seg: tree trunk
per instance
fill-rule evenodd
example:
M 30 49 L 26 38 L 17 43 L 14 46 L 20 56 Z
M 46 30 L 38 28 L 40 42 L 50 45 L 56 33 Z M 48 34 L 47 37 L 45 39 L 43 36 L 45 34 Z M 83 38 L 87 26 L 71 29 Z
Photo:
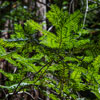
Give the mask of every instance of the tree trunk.
M 46 5 L 46 0 L 37 0 L 36 5 L 38 9 L 36 15 L 37 16 L 38 16 L 41 21 L 40 23 L 45 23 L 45 25 L 43 25 L 43 29 L 47 30 L 45 29 L 47 28 L 46 25 L 46 11 L 47 9 L 45 3 Z M 43 33 L 39 33 L 39 36 L 43 35 L 41 34 Z

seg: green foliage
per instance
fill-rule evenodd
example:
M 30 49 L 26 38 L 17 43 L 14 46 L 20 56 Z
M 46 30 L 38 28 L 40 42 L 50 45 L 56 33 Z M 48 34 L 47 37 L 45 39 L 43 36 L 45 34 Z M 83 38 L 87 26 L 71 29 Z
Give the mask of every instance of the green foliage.
M 0 74 L 1 73 L 5 76 L 11 81 L 13 81 L 13 74 L 4 72 L 1 68 L 0 70 Z
M 28 20 L 26 21 L 24 29 L 21 25 L 16 25 L 15 23 L 15 29 L 16 33 L 11 35 L 11 39 L 0 39 L 0 56 L 1 60 L 2 58 L 6 60 L 17 68 L 17 70 L 14 75 L 12 73 L 8 74 L 2 70 L 0 70 L 1 73 L 11 80 L 6 82 L 6 86 L 0 86 L 0 87 L 5 88 L 9 88 L 9 93 L 10 91 L 10 87 L 16 86 L 20 87 L 17 89 L 18 92 L 18 89 L 21 91 L 20 88 L 24 87 L 27 92 L 28 88 L 23 86 L 30 85 L 31 85 L 38 88 L 38 87 L 42 85 L 43 87 L 48 88 L 53 91 L 48 94 L 47 94 L 46 90 L 47 89 L 41 90 L 46 92 L 44 94 L 48 95 L 52 100 L 61 100 L 62 98 L 68 100 L 74 99 L 80 100 L 84 98 L 79 98 L 80 92 L 80 91 L 84 91 L 88 89 L 92 92 L 98 97 L 96 98 L 100 98 L 98 95 L 99 93 L 98 89 L 100 88 L 99 86 L 100 82 L 99 78 L 100 74 L 99 75 L 100 56 L 94 59 L 94 55 L 91 53 L 92 48 L 94 44 L 90 45 L 92 41 L 88 38 L 83 38 L 88 34 L 88 30 L 82 29 L 82 27 L 80 19 L 82 19 L 82 15 L 79 10 L 78 12 L 77 10 L 74 14 L 69 15 L 68 12 L 59 9 L 57 6 L 53 5 L 52 7 L 51 5 L 51 10 L 47 13 L 47 17 L 48 19 L 55 28 L 55 33 L 50 32 L 42 29 L 43 24 L 42 26 L 32 20 Z M 33 37 L 39 32 L 40 32 L 44 35 L 39 38 Z M 9 48 L 10 52 L 6 52 L 5 48 Z M 11 88 L 14 90 L 17 88 Z M 28 84 L 23 84 L 23 83 L 27 83 Z M 17 84 L 21 82 L 21 84 Z

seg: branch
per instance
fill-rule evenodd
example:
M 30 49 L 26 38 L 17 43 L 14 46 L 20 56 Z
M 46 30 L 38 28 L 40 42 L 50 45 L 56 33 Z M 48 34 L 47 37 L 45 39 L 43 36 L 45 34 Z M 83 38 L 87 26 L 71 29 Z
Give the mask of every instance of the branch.
M 18 93 L 18 91 L 17 90 L 21 83 L 26 79 L 30 77 L 30 75 L 29 75 L 25 77 L 18 83 L 18 84 L 13 93 L 13 95 Z M 43 65 L 41 69 L 40 67 L 40 70 L 35 73 L 34 72 L 33 79 L 35 76 L 36 75 L 40 72 L 41 72 L 42 69 L 49 64 L 51 64 L 53 60 L 49 61 L 51 62 L 47 62 L 44 66 Z M 37 82 L 37 81 L 36 80 L 36 82 Z
M 86 20 L 88 9 L 88 0 L 86 0 L 86 11 L 85 12 L 83 24 L 83 29 L 86 21 Z
M 36 100 L 35 99 L 29 92 L 20 91 L 22 92 L 18 92 L 18 94 L 20 94 L 24 93 L 30 96 L 32 100 Z M 6 95 L 6 99 L 9 95 L 13 95 L 13 93 L 10 93 Z
M 25 77 L 19 82 L 17 86 L 13 92 L 13 95 L 18 93 L 17 90 L 20 85 L 25 79 L 29 77 L 30 76 L 27 76 Z
M 38 0 L 35 1 L 41 4 L 50 8 L 49 4 L 46 4 Z
M 71 8 L 73 8 L 72 10 L 74 11 L 74 7 L 73 6 L 75 6 L 73 4 L 74 3 L 74 0 L 71 0 L 71 2 L 70 2 L 70 6 L 69 6 L 69 13 L 71 12 Z M 73 5 L 73 6 L 72 6 Z
M 51 31 L 54 26 L 50 26 L 52 27 L 49 27 L 47 31 Z
M 28 38 L 22 39 L 24 38 L 17 38 L 19 39 L 15 38 L 17 39 L 6 39 L 3 41 L 12 42 L 24 41 L 28 40 Z

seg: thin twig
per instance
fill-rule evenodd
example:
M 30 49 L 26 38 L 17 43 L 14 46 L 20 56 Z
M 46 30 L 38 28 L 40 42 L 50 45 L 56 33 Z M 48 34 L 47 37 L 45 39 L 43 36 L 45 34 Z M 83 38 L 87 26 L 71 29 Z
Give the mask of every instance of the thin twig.
M 69 8 L 69 14 L 70 14 L 73 2 L 75 1 L 73 0 L 71 0 Z
M 13 95 L 17 93 L 18 93 L 17 90 L 17 89 L 24 80 L 30 76 L 27 76 L 23 78 L 18 84 L 13 93 Z
M 3 41 L 12 42 L 24 41 L 28 40 L 28 38 L 22 39 L 24 38 L 17 38 L 19 39 L 16 38 L 14 39 L 6 39 Z
M 35 100 L 35 98 L 28 92 L 23 92 L 28 95 L 33 99 L 31 100 Z
M 8 99 L 6 96 L 7 95 L 4 89 L 2 87 L 3 94 L 4 92 L 5 98 L 5 100 L 9 100 Z
M 17 94 L 19 90 L 17 92 L 17 89 L 23 81 L 29 77 L 30 77 L 30 75 L 25 77 L 18 83 L 18 84 L 13 93 L 13 94 Z M 36 75 L 40 72 L 41 72 L 42 69 L 49 64 L 53 62 L 51 61 L 52 62 L 48 62 L 43 66 L 42 67 L 38 72 L 34 73 L 33 77 L 35 77 L 35 75 Z
M 36 83 L 41 77 L 41 76 L 45 75 L 44 74 L 50 66 L 50 64 L 54 61 L 52 60 L 47 64 L 49 64 L 46 69 L 39 77 L 35 82 Z
M 86 21 L 86 20 L 88 9 L 88 0 L 86 0 L 86 8 L 84 18 L 83 25 L 83 29 Z
M 49 27 L 47 31 L 51 31 L 53 27 L 52 25 L 51 27 Z
M 24 93 L 30 96 L 32 100 L 36 100 L 35 99 L 29 92 L 22 91 L 17 93 L 20 94 Z M 13 93 L 10 93 L 6 95 L 6 99 L 9 95 L 13 95 Z

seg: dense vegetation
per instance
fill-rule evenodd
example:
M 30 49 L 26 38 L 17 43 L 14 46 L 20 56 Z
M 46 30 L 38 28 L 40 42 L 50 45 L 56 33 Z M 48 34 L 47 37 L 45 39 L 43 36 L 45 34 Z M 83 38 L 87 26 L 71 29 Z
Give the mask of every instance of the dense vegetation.
M 100 22 L 99 16 L 100 12 L 98 9 L 100 8 L 100 1 L 96 1 L 92 2 L 91 0 L 87 3 L 88 0 L 80 2 L 76 4 L 76 8 L 73 8 L 72 4 L 63 0 L 62 1 L 54 0 L 54 4 L 51 3 L 49 7 L 48 6 L 48 11 L 46 15 L 47 23 L 40 23 L 41 17 L 36 15 L 36 11 L 39 10 L 35 8 L 33 13 L 29 5 L 23 6 L 23 2 L 19 1 L 15 2 L 17 3 L 8 1 L 2 2 L 0 10 L 1 10 L 10 5 L 12 6 L 10 13 L 7 12 L 0 15 L 1 21 L 0 19 L 1 27 L 1 33 L 3 28 L 5 28 L 3 31 L 7 31 L 9 35 L 3 39 L 2 33 L 0 40 L 0 62 L 6 61 L 6 67 L 9 67 L 9 71 L 4 69 L 0 67 L 0 72 L 3 76 L 0 84 L 0 91 L 3 94 L 0 100 L 13 100 L 16 98 L 20 98 L 17 100 L 25 100 L 25 95 L 29 95 L 30 100 L 100 100 L 100 43 L 100 39 L 99 41 L 100 36 L 99 32 Z M 8 30 L 2 25 L 9 19 L 14 22 L 10 28 L 13 30 Z M 47 29 L 43 29 L 44 25 L 48 26 Z M 23 94 L 21 98 L 15 96 L 19 95 Z M 18 6 L 17 10 L 14 6 Z M 38 97 L 36 99 L 34 95 Z M 43 34 L 40 36 L 39 34 Z

